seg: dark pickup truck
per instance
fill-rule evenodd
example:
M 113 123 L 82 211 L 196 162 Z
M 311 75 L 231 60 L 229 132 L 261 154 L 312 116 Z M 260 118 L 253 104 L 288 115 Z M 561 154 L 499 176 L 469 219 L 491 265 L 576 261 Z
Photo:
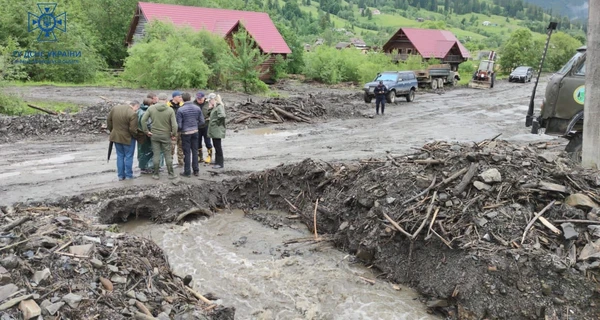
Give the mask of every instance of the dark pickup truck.
M 375 79 L 364 86 L 364 100 L 366 103 L 370 103 L 374 97 L 374 89 L 379 83 L 379 81 L 383 81 L 383 83 L 386 87 L 388 91 L 386 98 L 387 103 L 394 103 L 397 96 L 398 97 L 405 97 L 408 102 L 412 102 L 415 97 L 415 93 L 418 87 L 418 82 L 415 73 L 412 71 L 384 71 L 386 72 L 379 73 Z

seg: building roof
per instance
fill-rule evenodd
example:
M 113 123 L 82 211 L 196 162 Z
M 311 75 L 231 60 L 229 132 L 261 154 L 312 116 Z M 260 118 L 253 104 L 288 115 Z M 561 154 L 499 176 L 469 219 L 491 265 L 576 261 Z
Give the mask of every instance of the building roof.
M 263 12 L 257 12 L 209 8 L 164 4 L 140 2 L 137 5 L 147 21 L 158 20 L 169 21 L 178 26 L 188 26 L 196 30 L 204 29 L 219 35 L 224 36 L 234 29 L 238 23 L 242 24 L 264 53 L 271 53 L 288 54 L 292 52 L 270 18 L 268 14 Z
M 335 48 L 340 49 L 347 48 L 352 44 L 348 42 L 338 42 L 340 43 L 336 44 Z
M 461 53 L 464 58 L 470 58 L 470 53 L 460 42 L 454 35 L 452 32 L 444 30 L 428 29 L 405 28 L 401 28 L 392 36 L 391 40 L 401 31 L 403 32 L 421 55 L 425 58 L 429 58 L 431 57 L 441 59 L 445 57 L 453 46 L 457 45 Z

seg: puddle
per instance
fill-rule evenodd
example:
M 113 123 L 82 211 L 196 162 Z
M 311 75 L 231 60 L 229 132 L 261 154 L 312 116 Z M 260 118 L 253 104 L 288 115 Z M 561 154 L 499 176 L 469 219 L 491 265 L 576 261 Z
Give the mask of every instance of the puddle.
M 266 127 L 267 128 L 260 128 L 247 130 L 247 132 L 253 135 L 266 136 L 279 136 L 284 137 L 297 135 L 298 133 L 299 132 L 295 132 L 286 130 L 275 130 L 274 128 L 270 128 Z
M 377 280 L 373 286 L 360 278 L 375 279 L 375 274 L 371 270 L 351 261 L 352 257 L 326 245 L 291 244 L 284 247 L 283 242 L 287 240 L 310 237 L 308 230 L 302 225 L 296 225 L 291 228 L 284 227 L 277 230 L 265 227 L 256 221 L 244 217 L 241 211 L 216 215 L 212 218 L 187 223 L 183 226 L 165 225 L 156 225 L 144 220 L 132 220 L 121 226 L 120 230 L 151 238 L 163 248 L 175 273 L 182 276 L 192 275 L 195 289 L 202 293 L 212 293 L 221 299 L 217 302 L 236 308 L 236 319 L 386 319 L 410 320 L 423 319 L 440 319 L 427 313 L 426 308 L 417 300 L 418 296 L 413 290 L 402 286 L 396 291 L 391 284 Z

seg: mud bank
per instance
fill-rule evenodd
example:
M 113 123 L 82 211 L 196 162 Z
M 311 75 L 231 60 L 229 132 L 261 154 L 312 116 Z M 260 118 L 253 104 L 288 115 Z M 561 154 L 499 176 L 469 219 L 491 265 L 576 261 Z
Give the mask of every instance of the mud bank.
M 597 227 L 598 176 L 570 166 L 564 159 L 531 146 L 523 147 L 501 142 L 486 141 L 479 144 L 463 145 L 438 143 L 425 146 L 413 156 L 366 160 L 359 163 L 332 164 L 320 161 L 307 160 L 297 165 L 283 166 L 227 182 L 226 194 L 230 205 L 249 209 L 288 210 L 312 229 L 315 224 L 322 240 L 333 241 L 337 247 L 355 255 L 365 263 L 380 270 L 380 278 L 409 285 L 425 296 L 429 307 L 453 319 L 599 319 L 600 290 L 595 279 L 600 275 L 600 243 Z M 273 227 L 286 225 L 288 218 L 254 215 L 255 219 Z
M 299 218 L 312 230 L 316 227 L 319 239 L 309 238 L 306 242 L 330 241 L 339 248 L 354 255 L 364 263 L 381 271 L 379 278 L 411 286 L 424 296 L 429 307 L 453 319 L 567 319 L 565 312 L 580 319 L 597 319 L 600 315 L 600 290 L 596 280 L 600 275 L 600 222 L 598 212 L 600 176 L 575 166 L 559 155 L 548 151 L 549 143 L 525 146 L 490 140 L 475 144 L 451 144 L 440 142 L 425 145 L 412 155 L 363 160 L 359 162 L 337 163 L 307 160 L 295 165 L 287 165 L 199 187 L 187 185 L 135 188 L 98 193 L 92 197 L 67 200 L 75 209 L 89 207 L 84 211 L 95 212 L 104 223 L 114 223 L 144 215 L 158 222 L 171 222 L 191 218 L 195 215 L 211 215 L 225 208 L 246 208 L 249 217 L 275 228 L 288 225 Z M 255 209 L 288 211 L 290 216 L 259 214 Z

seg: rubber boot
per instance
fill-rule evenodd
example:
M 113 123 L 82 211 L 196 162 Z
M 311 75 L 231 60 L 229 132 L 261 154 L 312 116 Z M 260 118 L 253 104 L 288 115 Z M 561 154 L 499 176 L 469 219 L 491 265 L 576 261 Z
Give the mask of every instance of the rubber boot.
M 206 158 L 204 160 L 205 163 L 209 164 L 211 163 L 213 150 L 212 148 L 208 149 L 207 150 L 207 154 L 208 154 Z

